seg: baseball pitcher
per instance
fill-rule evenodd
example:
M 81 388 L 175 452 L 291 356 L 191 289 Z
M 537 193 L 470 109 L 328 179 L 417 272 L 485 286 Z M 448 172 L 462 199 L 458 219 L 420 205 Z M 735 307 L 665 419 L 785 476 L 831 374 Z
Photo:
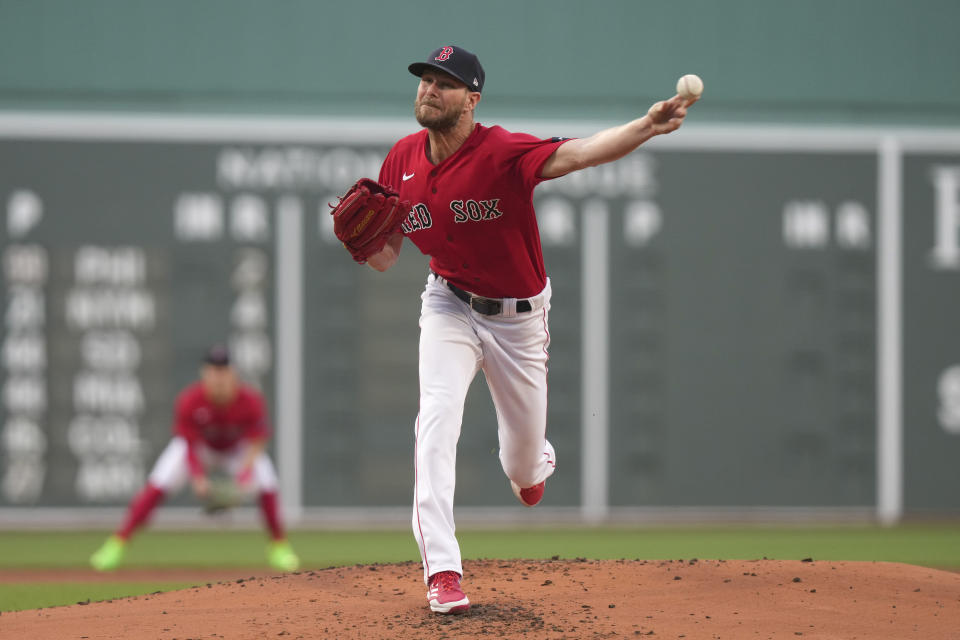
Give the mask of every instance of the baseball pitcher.
M 556 470 L 556 451 L 546 437 L 547 371 L 551 285 L 545 269 L 532 195 L 539 182 L 623 157 L 653 136 L 677 130 L 694 100 L 677 96 L 653 105 L 643 117 L 582 139 L 544 139 L 474 122 L 474 115 L 482 95 L 486 75 L 476 55 L 458 46 L 442 46 L 407 68 L 420 79 L 414 104 L 421 130 L 396 142 L 383 162 L 377 183 L 363 178 L 333 210 L 335 232 L 356 260 L 384 272 L 397 261 L 405 237 L 432 260 L 421 303 L 419 356 L 420 409 L 414 425 L 415 475 L 412 526 L 422 559 L 429 607 L 437 613 L 459 613 L 471 606 L 461 587 L 462 567 L 453 514 L 457 448 L 467 390 L 478 371 L 483 370 L 496 409 L 500 463 L 519 502 L 532 507 L 542 500 L 546 479 Z

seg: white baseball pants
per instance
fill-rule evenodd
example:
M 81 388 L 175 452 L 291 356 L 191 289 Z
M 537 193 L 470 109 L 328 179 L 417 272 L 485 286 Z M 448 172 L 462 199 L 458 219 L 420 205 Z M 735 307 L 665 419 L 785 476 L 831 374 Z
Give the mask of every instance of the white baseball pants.
M 422 299 L 419 354 L 420 407 L 415 426 L 415 481 L 412 526 L 423 562 L 425 581 L 435 573 L 452 569 L 462 575 L 461 553 L 455 535 L 453 511 L 456 475 L 456 456 L 466 394 L 476 372 L 482 368 L 496 409 L 501 466 L 508 477 L 522 487 L 534 486 L 551 475 L 555 468 L 555 451 L 545 437 L 547 405 L 548 315 L 551 293 L 549 279 L 543 292 L 531 299 L 532 311 L 517 314 L 515 300 L 504 299 L 504 312 L 494 316 L 479 314 L 454 295 L 442 277 L 430 274 Z
M 165 448 L 157 460 L 148 478 L 149 483 L 168 494 L 177 492 L 182 489 L 189 477 L 189 468 L 187 460 L 187 440 L 176 435 Z M 219 451 L 201 444 L 197 453 L 206 470 L 220 469 L 234 476 L 239 472 L 245 456 L 248 444 L 242 443 L 227 451 Z M 276 492 L 278 485 L 277 473 L 267 453 L 262 451 L 253 462 L 253 486 L 261 492 Z

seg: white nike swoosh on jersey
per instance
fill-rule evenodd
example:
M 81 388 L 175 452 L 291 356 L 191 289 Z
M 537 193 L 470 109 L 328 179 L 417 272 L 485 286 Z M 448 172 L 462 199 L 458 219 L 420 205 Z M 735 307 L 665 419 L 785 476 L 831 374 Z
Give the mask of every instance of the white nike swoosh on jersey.
M 404 173 L 402 177 L 402 178 L 403 181 L 407 181 L 412 178 L 414 177 L 415 173 L 408 174 Z

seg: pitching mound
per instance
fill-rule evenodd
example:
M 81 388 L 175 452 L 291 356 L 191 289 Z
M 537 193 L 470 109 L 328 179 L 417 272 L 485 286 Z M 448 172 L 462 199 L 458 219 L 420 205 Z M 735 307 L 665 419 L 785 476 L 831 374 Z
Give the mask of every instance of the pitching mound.
M 239 578 L 183 590 L 91 604 L 7 613 L 0 616 L 0 636 L 7 638 L 161 638 L 165 640 L 196 638 L 256 639 L 269 638 L 598 638 L 625 637 L 733 639 L 751 638 L 934 639 L 960 639 L 960 574 L 903 564 L 811 561 L 567 561 L 484 560 L 466 562 L 464 588 L 474 605 L 467 614 L 441 617 L 428 611 L 419 563 L 333 568 L 281 576 Z

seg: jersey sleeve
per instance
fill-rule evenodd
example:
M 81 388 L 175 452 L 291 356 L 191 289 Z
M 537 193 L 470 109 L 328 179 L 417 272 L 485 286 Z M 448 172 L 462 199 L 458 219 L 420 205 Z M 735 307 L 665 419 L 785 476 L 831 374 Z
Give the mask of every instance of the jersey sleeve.
M 400 181 L 397 169 L 397 145 L 394 146 L 388 153 L 381 166 L 378 178 L 379 183 L 390 187 L 395 190 L 399 190 Z
M 185 390 L 178 397 L 175 403 L 173 432 L 175 436 L 183 437 L 187 444 L 187 463 L 190 476 L 196 478 L 204 475 L 204 468 L 197 451 L 197 447 L 202 440 L 202 435 L 192 417 L 194 407 L 193 396 L 189 390 Z
M 188 391 L 184 391 L 178 397 L 175 403 L 173 431 L 174 435 L 182 437 L 189 442 L 201 439 L 201 434 L 192 416 L 193 409 L 192 396 Z
M 546 161 L 560 146 L 570 139 L 568 138 L 555 138 L 543 139 L 524 133 L 515 133 L 503 132 L 506 134 L 503 147 L 507 157 L 507 161 L 513 163 L 524 182 L 531 189 L 545 180 L 540 173 Z
M 270 437 L 271 433 L 271 429 L 267 418 L 264 399 L 260 394 L 250 389 L 248 396 L 248 420 L 245 426 L 244 433 L 244 438 L 251 441 L 266 439 Z

